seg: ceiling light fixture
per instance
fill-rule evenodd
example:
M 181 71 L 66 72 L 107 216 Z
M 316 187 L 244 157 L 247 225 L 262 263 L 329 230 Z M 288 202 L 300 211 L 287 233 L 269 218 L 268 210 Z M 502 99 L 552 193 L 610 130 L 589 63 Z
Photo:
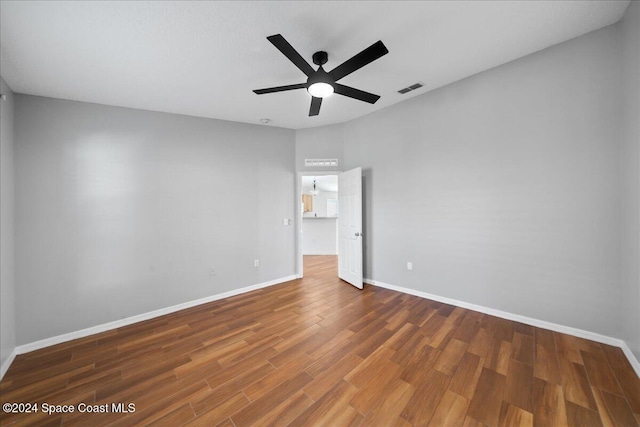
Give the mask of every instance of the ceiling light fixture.
M 314 63 L 319 66 L 315 73 L 310 75 L 307 81 L 307 90 L 313 97 L 322 98 L 327 97 L 334 93 L 335 89 L 333 85 L 335 82 L 327 72 L 322 67 L 328 60 L 328 53 L 320 50 L 319 52 L 314 53 L 312 58 Z
M 316 82 L 309 86 L 308 90 L 309 94 L 315 97 L 322 98 L 327 97 L 334 93 L 334 89 L 332 85 L 328 83 L 322 82 Z
M 314 177 L 313 186 L 313 190 L 310 191 L 310 194 L 317 196 L 319 194 L 319 190 L 316 189 L 316 181 Z

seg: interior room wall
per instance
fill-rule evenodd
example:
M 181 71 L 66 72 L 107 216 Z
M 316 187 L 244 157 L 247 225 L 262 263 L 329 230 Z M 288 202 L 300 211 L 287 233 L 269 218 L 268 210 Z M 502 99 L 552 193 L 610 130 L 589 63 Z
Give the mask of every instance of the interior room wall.
M 337 200 L 338 196 L 337 192 L 319 190 L 319 193 L 313 197 L 313 211 L 303 213 L 302 236 L 302 251 L 303 255 L 337 255 L 337 217 L 327 218 L 327 200 L 332 199 Z M 311 191 L 312 186 L 303 186 L 302 190 L 306 195 Z M 337 183 L 337 176 L 334 177 Z
M 305 217 L 327 217 L 327 201 L 330 199 L 337 199 L 337 192 L 324 191 L 320 190 L 318 195 L 313 196 L 313 211 L 309 212 L 306 212 L 302 215 Z M 303 188 L 303 193 L 308 194 L 311 188 Z
M 344 133 L 344 170 L 361 165 L 365 179 L 365 276 L 373 280 L 572 327 L 616 337 L 621 335 L 621 283 L 620 99 L 621 93 L 618 27 L 612 26 L 530 55 L 345 124 Z M 413 262 L 413 271 L 406 270 L 407 261 Z
M 640 3 L 632 1 L 621 22 L 622 46 L 622 74 L 623 92 L 622 105 L 623 115 L 622 138 L 623 214 L 623 271 L 623 287 L 622 302 L 624 306 L 623 317 L 624 338 L 638 360 L 640 360 Z
M 5 94 L 7 99 L 0 101 L 0 366 L 4 367 L 16 345 L 15 296 L 14 247 L 14 100 L 14 94 L 0 75 L 0 93 Z
M 303 255 L 337 255 L 337 218 L 306 218 L 303 220 L 302 233 L 302 247 Z
M 296 130 L 295 142 L 296 171 L 333 171 L 342 170 L 343 156 L 343 143 L 344 139 L 343 130 L 343 124 L 333 125 L 311 128 Z M 338 159 L 338 167 L 306 167 L 304 162 L 306 158 L 333 159 Z
M 295 274 L 295 227 L 283 224 L 283 219 L 294 219 L 295 136 L 292 130 L 22 95 L 16 95 L 16 231 L 17 341 L 19 345 L 105 323 Z M 259 259 L 260 266 L 254 269 L 254 259 Z

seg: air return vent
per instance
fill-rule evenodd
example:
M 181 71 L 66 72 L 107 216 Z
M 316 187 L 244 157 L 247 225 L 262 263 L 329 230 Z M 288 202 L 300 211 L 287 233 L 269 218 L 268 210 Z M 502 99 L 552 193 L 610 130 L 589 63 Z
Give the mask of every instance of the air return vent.
M 413 90 L 419 89 L 420 88 L 424 86 L 420 83 L 415 83 L 417 84 L 414 84 L 405 88 L 398 90 L 398 93 L 403 94 L 407 93 Z
M 333 166 L 337 166 L 338 164 L 338 159 L 305 159 L 305 167 L 314 167 Z

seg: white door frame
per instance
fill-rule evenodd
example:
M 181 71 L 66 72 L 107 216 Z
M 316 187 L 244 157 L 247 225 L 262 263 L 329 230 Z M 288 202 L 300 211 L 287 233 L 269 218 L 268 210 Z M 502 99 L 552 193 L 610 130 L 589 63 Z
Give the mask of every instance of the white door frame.
M 296 261 L 296 275 L 299 279 L 303 277 L 303 262 L 302 239 L 302 216 L 302 200 L 301 196 L 302 192 L 302 176 L 315 176 L 338 175 L 344 171 L 340 170 L 328 171 L 322 170 L 324 171 L 301 171 L 297 172 L 296 189 L 296 218 L 295 222 L 296 228 L 296 250 L 297 254 Z

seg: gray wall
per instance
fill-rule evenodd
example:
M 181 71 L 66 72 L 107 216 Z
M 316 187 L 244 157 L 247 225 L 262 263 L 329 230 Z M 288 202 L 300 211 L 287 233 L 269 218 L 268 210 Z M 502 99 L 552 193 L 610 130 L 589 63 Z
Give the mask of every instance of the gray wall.
M 23 344 L 243 287 L 295 274 L 294 227 L 283 225 L 283 218 L 294 218 L 295 134 L 289 130 L 22 95 L 16 95 L 16 234 L 17 342 Z M 253 268 L 253 259 L 260 259 L 260 268 Z M 216 276 L 209 276 L 210 267 L 216 268 Z
M 640 361 L 640 196 L 640 3 L 632 2 L 620 24 L 622 33 L 623 79 L 623 120 L 622 135 L 623 139 L 622 152 L 623 190 L 623 292 L 622 298 L 625 309 L 623 313 L 624 339 Z
M 365 178 L 365 276 L 374 280 L 612 336 L 620 337 L 621 277 L 620 110 L 619 30 L 614 25 L 474 76 L 346 124 L 344 134 L 344 170 L 361 165 Z M 413 272 L 406 269 L 406 261 L 413 261 Z
M 14 117 L 14 95 L 4 80 L 0 76 L 0 92 L 7 95 L 6 101 L 0 101 L 0 365 L 4 364 L 16 345 L 15 308 L 14 243 L 14 133 L 13 129 Z
M 337 255 L 338 251 L 337 244 L 337 217 L 329 218 L 324 218 L 305 218 L 302 222 L 302 251 L 303 255 Z
M 296 167 L 297 171 L 331 171 L 342 170 L 343 158 L 343 124 L 333 125 L 297 130 L 295 147 Z M 337 167 L 305 167 L 304 162 L 305 158 L 327 158 L 332 159 L 337 158 L 339 163 Z

